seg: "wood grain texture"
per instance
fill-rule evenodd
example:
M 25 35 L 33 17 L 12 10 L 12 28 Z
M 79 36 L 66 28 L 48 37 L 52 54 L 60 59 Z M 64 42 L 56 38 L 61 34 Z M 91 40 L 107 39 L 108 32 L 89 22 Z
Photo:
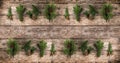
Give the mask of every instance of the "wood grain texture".
M 57 10 L 56 11 L 58 16 L 55 18 L 53 22 L 49 22 L 44 16 L 43 12 L 44 12 L 45 5 L 52 1 L 53 0 L 0 0 L 0 3 L 2 3 L 2 5 L 0 5 L 0 63 L 52 63 L 50 62 L 59 63 L 109 63 L 109 61 L 112 63 L 120 63 L 120 8 L 119 1 L 115 2 L 106 0 L 78 0 L 78 2 L 75 1 L 77 0 L 54 0 L 55 5 L 57 6 Z M 97 15 L 94 20 L 91 20 L 87 19 L 82 13 L 81 19 L 78 23 L 75 19 L 75 17 L 73 12 L 73 8 L 75 5 L 77 3 L 83 7 L 85 11 L 87 9 L 89 4 L 90 4 L 94 5 L 97 10 L 99 11 L 103 4 L 105 3 L 108 2 L 112 3 L 114 16 L 110 21 L 111 22 L 106 22 L 100 15 L 100 14 Z M 14 58 L 10 58 L 7 53 L 6 51 L 7 47 L 7 42 L 9 38 L 13 38 L 17 40 L 17 41 L 20 45 L 20 47 L 28 40 L 32 40 L 32 46 L 34 46 L 37 48 L 36 45 L 40 40 L 45 40 L 47 43 L 47 48 L 44 57 L 40 58 L 39 55 L 39 51 L 38 49 L 36 50 L 34 54 L 30 56 L 26 56 L 23 50 L 20 51 Z M 41 12 L 37 20 L 33 20 L 29 18 L 25 13 L 24 17 L 24 21 L 22 22 L 19 21 L 16 11 L 16 7 L 20 4 L 23 4 L 27 9 L 31 9 L 31 4 L 34 4 L 38 6 Z M 78 48 L 80 47 L 80 45 L 84 40 L 88 40 L 89 45 L 92 46 L 97 40 L 101 40 L 104 42 L 104 46 L 101 57 L 97 58 L 96 55 L 96 50 L 92 51 L 92 53 L 91 54 L 87 56 L 83 56 L 81 52 Z M 77 51 L 71 58 L 67 58 L 65 54 L 63 54 L 62 50 L 64 46 L 63 47 L 64 41 L 67 39 L 72 39 L 74 40 L 77 47 Z M 107 50 L 109 42 L 112 44 L 113 48 L 113 55 L 109 56 L 107 56 Z M 13 16 L 13 20 L 9 20 L 6 15 L 7 15 L 7 11 L 10 6 L 12 9 Z M 70 15 L 70 20 L 66 20 L 64 17 L 64 12 L 66 7 L 68 7 Z M 56 54 L 52 56 L 50 56 L 50 52 L 51 44 L 54 43 L 55 45 L 56 50 Z

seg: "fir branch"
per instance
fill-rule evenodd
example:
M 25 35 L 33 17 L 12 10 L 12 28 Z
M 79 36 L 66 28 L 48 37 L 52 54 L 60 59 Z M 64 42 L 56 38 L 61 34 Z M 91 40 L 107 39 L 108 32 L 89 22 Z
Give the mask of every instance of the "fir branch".
M 50 21 L 52 21 L 55 17 L 56 19 L 57 14 L 56 13 L 56 6 L 53 4 L 50 4 L 46 5 L 44 12 L 45 17 Z
M 23 17 L 26 10 L 26 8 L 22 5 L 20 3 L 20 5 L 16 7 L 16 11 L 18 15 L 18 17 L 20 21 L 23 21 L 24 18 Z
M 13 20 L 13 19 L 12 15 L 13 17 L 11 6 L 8 10 L 8 14 L 7 15 L 8 19 Z
M 33 54 L 36 48 L 32 46 L 31 45 L 31 40 L 28 41 L 23 45 L 22 50 L 23 48 L 26 54 L 26 55 L 30 55 Z
M 101 10 L 101 15 L 106 21 L 107 23 L 113 16 L 113 12 L 112 14 L 113 8 L 111 4 L 104 4 Z
M 70 16 L 69 13 L 68 8 L 66 8 L 65 11 L 64 17 L 69 20 L 70 19 L 69 16 Z
M 96 53 L 97 57 L 101 57 L 100 56 L 102 52 L 103 46 L 104 48 L 104 43 L 100 40 L 96 41 L 96 43 L 94 45 L 96 49 L 97 53 L 97 55 Z
M 30 12 L 30 9 L 27 13 L 31 19 L 36 20 L 38 17 L 40 13 L 39 8 L 37 6 L 33 5 L 32 6 L 32 10 Z
M 80 19 L 80 14 L 82 13 L 83 9 L 82 7 L 77 4 L 75 5 L 77 6 L 73 7 L 73 9 L 75 16 L 76 20 L 79 21 Z
M 47 43 L 43 40 L 41 40 L 37 45 L 39 49 L 40 53 L 40 57 L 43 57 L 45 53 L 45 51 L 47 47 Z
M 74 41 L 70 39 L 68 39 L 64 42 L 64 46 L 63 50 L 64 54 L 65 54 L 69 57 L 72 57 L 70 56 L 74 54 L 76 50 L 76 46 Z
M 50 51 L 52 53 L 49 55 L 54 55 L 56 51 L 55 48 L 55 46 L 52 42 L 51 47 Z
M 20 49 L 19 45 L 16 40 L 12 39 L 9 39 L 7 43 L 7 53 L 12 57 L 13 57 L 18 53 Z
M 80 48 L 83 54 L 83 55 L 87 55 L 90 54 L 93 49 L 91 46 L 88 46 L 88 41 L 87 40 L 85 41 L 81 44 Z
M 107 54 L 108 56 L 112 55 L 113 52 L 111 43 L 109 43 L 108 46 Z
M 95 6 L 89 5 L 89 10 L 85 11 L 84 13 L 88 19 L 92 19 L 90 20 L 94 19 L 95 15 L 98 13 L 96 9 L 93 7 Z

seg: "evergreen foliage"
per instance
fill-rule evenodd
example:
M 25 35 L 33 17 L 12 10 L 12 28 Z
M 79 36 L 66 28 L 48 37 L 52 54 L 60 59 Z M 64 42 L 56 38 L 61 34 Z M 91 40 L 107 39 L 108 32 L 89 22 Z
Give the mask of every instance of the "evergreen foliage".
M 47 47 L 47 43 L 43 40 L 41 40 L 37 45 L 39 49 L 40 55 L 40 57 L 43 57 L 45 53 L 45 51 Z
M 107 53 L 108 57 L 110 54 L 111 56 L 113 52 L 111 43 L 108 44 L 108 48 L 107 52 L 108 54 Z
M 80 16 L 83 10 L 83 8 L 77 4 L 75 4 L 77 5 L 73 7 L 73 9 L 75 16 L 75 17 L 78 22 L 80 20 Z
M 26 8 L 22 5 L 20 3 L 20 5 L 16 7 L 16 11 L 18 15 L 18 17 L 20 21 L 23 21 L 24 18 L 23 17 L 26 10 Z
M 56 52 L 54 43 L 51 44 L 51 49 L 50 50 L 51 54 L 49 55 L 54 55 L 55 53 Z
M 68 39 L 64 42 L 64 46 L 63 50 L 64 54 L 65 54 L 69 57 L 72 57 L 70 56 L 74 54 L 76 50 L 76 46 L 74 41 L 70 39 Z
M 95 6 L 89 5 L 89 10 L 85 11 L 84 13 L 88 19 L 94 19 L 95 15 L 98 13 L 96 9 L 93 7 Z
M 113 8 L 111 4 L 104 4 L 101 10 L 101 14 L 102 16 L 106 21 L 107 23 L 113 16 L 113 12 L 112 14 Z
M 88 46 L 88 41 L 84 41 L 81 45 L 80 48 L 83 54 L 84 55 L 86 55 L 90 54 L 93 49 L 91 46 Z
M 69 16 L 70 16 L 69 13 L 68 8 L 66 8 L 65 11 L 64 17 L 69 20 L 70 19 Z
M 100 57 L 102 50 L 104 46 L 104 43 L 100 40 L 96 41 L 96 43 L 94 45 L 96 49 L 97 53 L 96 55 L 98 56 L 96 57 Z
M 53 21 L 54 17 L 55 19 L 57 15 L 56 12 L 56 6 L 53 4 L 50 4 L 46 5 L 44 12 L 45 17 L 50 21 Z
M 10 20 L 14 20 L 13 19 L 12 15 L 13 17 L 11 6 L 8 10 L 8 12 L 7 16 Z
M 31 40 L 28 41 L 23 45 L 22 50 L 23 48 L 26 54 L 26 55 L 30 55 L 33 54 L 36 48 L 32 46 L 31 45 Z
M 12 57 L 13 57 L 18 53 L 20 49 L 19 45 L 16 40 L 12 39 L 9 39 L 7 43 L 7 53 Z

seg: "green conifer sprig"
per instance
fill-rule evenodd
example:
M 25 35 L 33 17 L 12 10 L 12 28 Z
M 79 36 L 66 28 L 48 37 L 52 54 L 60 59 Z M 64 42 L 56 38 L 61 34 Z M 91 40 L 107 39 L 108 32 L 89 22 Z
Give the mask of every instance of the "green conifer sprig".
M 39 8 L 37 6 L 33 5 L 32 6 L 32 10 L 30 12 L 30 9 L 27 13 L 31 19 L 36 20 L 38 17 L 40 13 Z
M 13 16 L 11 6 L 8 10 L 8 14 L 7 15 L 8 19 L 13 20 Z
M 109 55 L 107 56 L 112 55 L 113 52 L 111 43 L 109 43 L 108 46 L 107 55 Z
M 53 4 L 50 4 L 46 5 L 44 12 L 45 17 L 50 21 L 53 21 L 54 17 L 55 19 L 57 15 L 56 12 L 56 6 Z
M 64 42 L 64 46 L 63 50 L 64 54 L 65 54 L 69 57 L 72 57 L 70 56 L 74 54 L 76 50 L 76 46 L 74 41 L 72 39 L 68 39 Z
M 88 46 L 88 41 L 87 40 L 85 41 L 81 44 L 80 48 L 83 54 L 83 55 L 87 55 L 90 54 L 93 49 L 91 46 Z
M 51 49 L 50 50 L 51 54 L 49 55 L 54 55 L 56 51 L 55 48 L 55 44 L 53 42 L 51 45 Z
M 80 16 L 83 10 L 83 8 L 77 4 L 75 4 L 77 5 L 73 7 L 73 9 L 75 16 L 75 17 L 78 22 L 80 20 Z
M 7 43 L 7 53 L 11 56 L 9 57 L 13 57 L 19 52 L 20 48 L 19 45 L 16 40 L 12 39 L 9 39 Z
M 96 41 L 96 43 L 94 45 L 96 49 L 97 53 L 97 55 L 96 53 L 97 57 L 101 57 L 100 56 L 102 52 L 103 46 L 104 48 L 104 43 L 100 40 Z
M 64 17 L 69 20 L 70 19 L 69 16 L 70 16 L 69 13 L 68 8 L 66 8 L 65 11 Z
M 26 9 L 23 5 L 20 4 L 20 5 L 16 7 L 16 11 L 18 15 L 19 20 L 22 21 L 25 19 L 23 18 L 25 13 Z
M 106 21 L 107 23 L 113 16 L 113 12 L 112 14 L 113 8 L 111 4 L 104 4 L 101 10 L 101 15 Z
M 89 10 L 85 11 L 84 13 L 88 19 L 94 19 L 95 15 L 98 13 L 94 6 L 90 5 L 89 6 Z
M 45 51 L 47 47 L 47 43 L 43 40 L 41 40 L 37 45 L 39 49 L 40 55 L 40 57 L 43 57 L 45 53 Z
M 27 41 L 23 46 L 22 49 L 24 49 L 24 50 L 26 54 L 26 55 L 30 55 L 33 54 L 36 49 L 35 47 L 31 46 L 31 40 Z

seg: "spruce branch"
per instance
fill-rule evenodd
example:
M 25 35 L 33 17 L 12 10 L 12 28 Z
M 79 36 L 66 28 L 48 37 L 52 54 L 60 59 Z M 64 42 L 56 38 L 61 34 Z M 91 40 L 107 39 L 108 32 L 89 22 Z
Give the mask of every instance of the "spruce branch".
M 39 49 L 40 55 L 40 57 L 43 57 L 45 53 L 45 51 L 47 47 L 47 43 L 43 40 L 41 40 L 37 45 Z
M 75 17 L 78 22 L 80 20 L 80 16 L 83 10 L 83 8 L 77 4 L 75 4 L 77 5 L 73 7 L 73 9 L 75 16 Z
M 70 57 L 74 54 L 76 50 L 76 46 L 74 41 L 72 39 L 68 39 L 64 42 L 64 46 L 63 50 L 64 54 L 65 54 L 69 57 Z
M 20 5 L 16 7 L 16 11 L 18 15 L 19 20 L 22 22 L 24 18 L 23 17 L 26 10 L 26 8 L 22 5 L 20 3 Z
M 97 57 L 101 57 L 100 56 L 102 52 L 103 46 L 104 48 L 104 43 L 100 40 L 96 41 L 96 43 L 94 45 L 96 49 L 97 53 L 97 55 L 96 53 Z
M 101 15 L 106 21 L 107 23 L 113 16 L 113 12 L 112 14 L 113 8 L 111 4 L 104 4 L 101 10 Z

